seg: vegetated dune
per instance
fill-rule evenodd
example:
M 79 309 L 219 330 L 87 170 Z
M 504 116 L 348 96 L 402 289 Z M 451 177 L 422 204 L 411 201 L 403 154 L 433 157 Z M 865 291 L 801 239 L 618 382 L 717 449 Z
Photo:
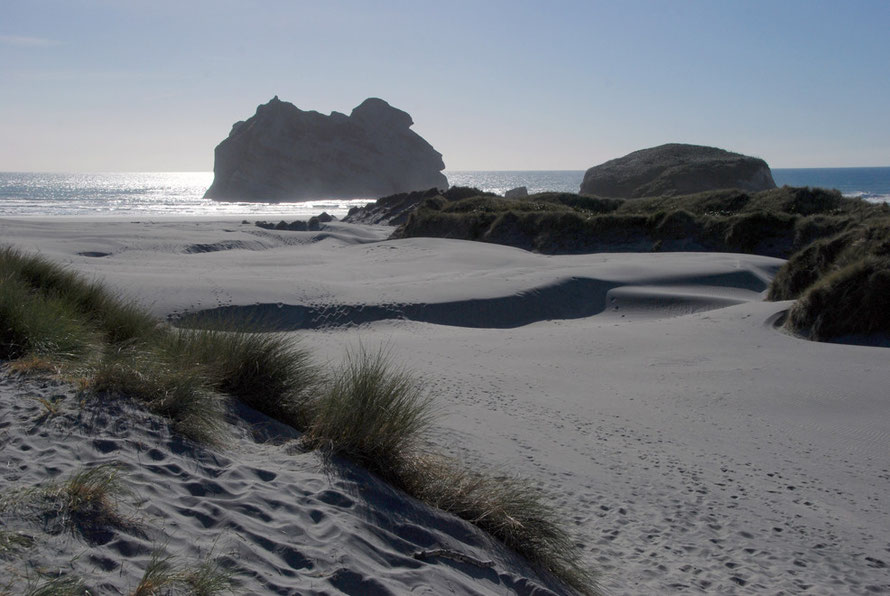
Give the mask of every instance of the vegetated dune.
M 11 361 L 9 371 L 33 371 L 78 384 L 81 409 L 90 398 L 103 406 L 121 396 L 137 401 L 152 412 L 166 417 L 178 435 L 211 446 L 233 445 L 224 417 L 227 412 L 238 423 L 257 414 L 270 415 L 290 439 L 302 434 L 294 449 L 322 449 L 329 458 L 344 457 L 424 503 L 453 514 L 489 533 L 545 575 L 544 584 L 596 595 L 595 576 L 581 560 L 572 537 L 546 499 L 536 489 L 505 476 L 467 468 L 422 446 L 423 436 L 434 418 L 430 400 L 419 381 L 381 351 L 352 350 L 339 370 L 322 371 L 307 352 L 285 336 L 244 331 L 244 323 L 230 320 L 224 329 L 180 330 L 161 325 L 139 306 L 119 298 L 104 287 L 43 258 L 6 247 L 0 255 L 0 358 Z M 128 492 L 120 478 L 119 465 L 105 462 L 73 470 L 64 481 L 44 481 L 15 488 L 0 497 L 0 513 L 11 515 L 10 522 L 43 522 L 47 534 L 72 533 L 94 548 L 111 542 L 120 531 L 142 533 L 141 525 L 118 509 L 121 495 Z M 154 548 L 135 593 L 168 591 L 167 584 L 191 584 L 212 565 L 214 581 L 227 584 L 235 568 L 207 561 L 196 567 L 173 572 L 165 547 Z M 413 559 L 448 558 L 490 569 L 494 564 L 444 547 L 414 552 Z M 25 550 L 42 542 L 29 535 L 4 531 L 0 536 L 5 551 Z M 59 416 L 65 395 L 33 397 L 45 410 L 36 423 Z M 28 559 L 25 567 L 10 566 L 13 579 L 4 589 L 20 588 L 21 577 L 32 591 L 34 559 Z M 75 593 L 84 592 L 83 572 L 54 575 Z M 336 586 L 350 593 L 368 582 L 362 573 L 348 568 L 349 582 Z M 226 492 L 203 479 L 191 495 Z M 512 581 L 494 576 L 494 584 L 528 584 L 528 578 Z M 306 578 L 299 578 L 281 590 L 304 587 Z M 369 589 L 389 593 L 385 585 L 372 581 Z M 51 583 L 38 589 L 61 588 Z M 260 513 L 264 522 L 273 517 Z
M 218 584 L 232 588 L 209 593 L 266 594 L 400 594 L 419 591 L 491 594 L 555 594 L 565 589 L 537 575 L 522 559 L 467 522 L 418 503 L 346 461 L 325 462 L 317 453 L 297 450 L 298 432 L 244 406 L 232 415 L 224 450 L 208 448 L 182 438 L 165 419 L 149 414 L 130 400 L 85 400 L 64 383 L 16 378 L 5 372 L 0 377 L 0 442 L 4 459 L 0 497 L 0 542 L 13 535 L 19 542 L 0 543 L 0 593 L 23 594 L 29 589 L 80 579 L 93 594 L 134 593 L 155 558 L 164 562 L 166 579 L 153 593 L 193 593 L 189 574 L 214 574 Z M 121 490 L 111 495 L 125 523 L 88 534 L 69 528 L 49 503 L 40 501 L 14 509 L 1 501 L 100 466 L 114 466 Z M 74 590 L 58 594 L 83 594 Z
M 769 300 L 797 299 L 787 321 L 788 328 L 816 340 L 828 340 L 842 338 L 850 341 L 883 341 L 890 327 L 890 228 L 890 217 L 873 217 L 865 220 L 836 235 L 815 241 L 792 256 L 770 286 Z
M 681 251 L 743 252 L 791 259 L 769 294 L 770 299 L 800 299 L 786 323 L 791 330 L 816 340 L 838 339 L 883 342 L 877 335 L 890 333 L 890 322 L 883 313 L 890 311 L 890 298 L 885 298 L 885 258 L 888 253 L 890 211 L 886 205 L 880 206 L 841 196 L 837 191 L 785 187 L 756 193 L 737 190 L 716 191 L 688 195 L 625 200 L 608 199 L 568 194 L 546 193 L 523 199 L 478 196 L 449 202 L 445 197 L 427 198 L 392 235 L 396 238 L 429 236 L 466 239 L 510 245 L 552 254 L 604 252 Z
M 602 573 L 600 583 L 609 594 L 702 593 L 775 593 L 856 594 L 890 590 L 886 575 L 890 544 L 886 457 L 888 406 L 883 389 L 890 381 L 884 349 L 804 341 L 775 327 L 793 303 L 762 300 L 783 259 L 737 253 L 665 252 L 547 255 L 502 245 L 441 238 L 386 239 L 392 228 L 329 223 L 316 232 L 275 231 L 231 221 L 145 221 L 0 219 L 4 240 L 24 249 L 40 249 L 43 255 L 141 300 L 158 316 L 177 316 L 220 308 L 282 310 L 292 306 L 344 313 L 288 333 L 310 347 L 320 362 L 341 360 L 346 346 L 390 346 L 391 356 L 419 375 L 443 415 L 429 437 L 436 448 L 474 468 L 496 467 L 544 489 L 577 537 L 586 559 Z M 571 319 L 540 316 L 521 326 L 495 325 L 517 315 L 502 314 L 486 327 L 474 301 L 500 305 L 495 311 L 538 312 L 541 291 L 566 314 L 601 295 L 603 310 Z M 451 566 L 448 559 L 420 565 L 450 565 L 472 591 L 487 590 L 476 565 Z M 323 560 L 315 568 L 320 577 L 297 575 L 300 586 L 331 591 L 332 566 Z M 442 305 L 455 321 L 408 318 L 417 305 Z M 350 319 L 361 308 L 386 310 L 388 317 L 362 322 Z M 222 249 L 208 252 L 186 251 L 193 243 Z M 340 487 L 313 485 L 313 498 Z M 291 328 L 285 315 L 269 327 Z M 354 541 L 334 556 L 349 557 Z M 495 561 L 486 551 L 471 556 Z M 268 470 L 254 459 L 243 464 Z M 275 521 L 282 506 L 266 513 Z M 188 561 L 208 552 L 203 545 Z M 197 495 L 188 506 L 201 508 Z
M 815 239 L 841 231 L 865 217 L 886 214 L 878 206 L 842 197 L 837 191 L 784 187 L 755 193 L 736 190 L 714 191 L 690 195 L 621 200 L 560 193 L 545 193 L 522 199 L 506 199 L 499 197 L 473 197 L 451 202 L 443 197 L 426 199 L 394 233 L 394 237 L 434 236 L 477 240 L 516 246 L 549 254 L 688 250 L 722 252 L 742 252 L 786 258 Z

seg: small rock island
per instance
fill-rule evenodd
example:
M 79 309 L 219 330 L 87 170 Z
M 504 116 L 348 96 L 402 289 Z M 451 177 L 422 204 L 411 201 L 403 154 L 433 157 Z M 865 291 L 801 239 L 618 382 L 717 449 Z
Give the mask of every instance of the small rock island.
M 612 198 L 636 198 L 665 195 L 688 194 L 719 189 L 736 188 L 748 191 L 758 191 L 776 188 L 769 166 L 764 160 L 707 146 L 672 143 L 633 152 L 623 157 L 611 160 L 586 170 L 579 193 Z
M 215 149 L 214 180 L 204 197 L 224 201 L 294 201 L 331 198 L 368 198 L 433 188 L 447 189 L 448 183 L 442 171 L 445 166 L 440 153 L 410 128 L 413 124 L 412 116 L 377 98 L 366 99 L 348 115 L 333 111 L 329 116 L 313 111 L 304 111 L 276 96 L 267 103 L 257 107 L 256 114 L 247 120 L 235 123 L 229 135 Z

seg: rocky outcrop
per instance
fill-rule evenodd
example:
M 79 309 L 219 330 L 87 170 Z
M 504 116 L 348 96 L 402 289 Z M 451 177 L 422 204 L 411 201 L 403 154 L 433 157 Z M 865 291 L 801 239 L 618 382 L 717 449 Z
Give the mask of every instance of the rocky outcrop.
M 246 121 L 235 123 L 228 137 L 215 148 L 214 180 L 204 197 L 220 200 L 265 201 L 302 200 L 325 198 L 370 198 L 435 187 L 445 189 L 447 185 L 442 157 L 431 145 L 410 129 L 413 123 L 410 115 L 377 98 L 367 99 L 348 116 L 334 111 L 328 116 L 312 111 L 304 111 L 277 97 L 258 107 L 255 115 Z
M 433 197 L 440 196 L 440 191 L 434 187 L 425 191 L 418 191 L 407 193 L 400 193 L 381 198 L 363 207 L 352 207 L 343 221 L 349 223 L 384 225 L 401 225 L 415 208 L 425 200 Z
M 397 226 L 404 224 L 410 215 L 421 205 L 433 206 L 428 200 L 452 202 L 471 197 L 480 196 L 496 196 L 491 193 L 482 191 L 476 188 L 454 186 L 443 192 L 436 188 L 408 193 L 401 193 L 381 198 L 363 207 L 352 207 L 343 221 L 347 223 L 353 223 Z
M 604 197 L 625 198 L 637 198 L 651 196 L 687 194 L 718 189 L 736 188 L 748 191 L 768 190 L 776 187 L 769 167 L 764 160 L 711 147 L 683 144 L 668 144 L 641 150 L 587 169 L 579 193 Z
M 526 186 L 521 186 L 506 191 L 504 195 L 505 198 L 524 198 L 529 196 L 529 194 Z
M 264 221 L 259 221 L 255 222 L 255 226 L 266 229 L 281 231 L 319 231 L 323 228 L 323 224 L 336 220 L 336 218 L 325 212 L 311 218 L 307 221 L 296 220 L 289 223 L 283 220 L 276 224 Z

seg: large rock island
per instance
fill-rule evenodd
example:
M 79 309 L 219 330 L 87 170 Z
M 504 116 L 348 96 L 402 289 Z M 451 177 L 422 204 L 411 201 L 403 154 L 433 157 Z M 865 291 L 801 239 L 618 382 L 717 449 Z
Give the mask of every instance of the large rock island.
M 263 201 L 303 200 L 323 198 L 370 198 L 437 187 L 443 189 L 448 186 L 441 154 L 410 128 L 414 122 L 409 114 L 377 98 L 365 99 L 349 116 L 334 111 L 328 116 L 313 111 L 304 111 L 275 97 L 258 108 L 254 116 L 233 126 L 229 136 L 215 148 L 214 181 L 204 196 L 218 200 Z
M 686 194 L 721 189 L 736 188 L 748 191 L 768 190 L 776 187 L 769 167 L 764 160 L 711 147 L 673 143 L 633 152 L 623 157 L 611 160 L 587 170 L 580 188 L 580 193 L 604 197 L 623 198 L 636 198 L 652 196 Z

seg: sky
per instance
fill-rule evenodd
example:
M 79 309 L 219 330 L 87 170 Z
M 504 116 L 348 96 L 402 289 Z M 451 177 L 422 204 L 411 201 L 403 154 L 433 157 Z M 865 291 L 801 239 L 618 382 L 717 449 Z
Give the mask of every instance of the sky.
M 0 171 L 211 171 L 214 147 L 227 136 L 234 122 L 248 118 L 275 94 L 305 110 L 349 112 L 367 97 L 379 97 L 412 115 L 415 130 L 442 153 L 448 170 L 581 170 L 639 149 L 673 141 L 709 145 L 764 158 L 773 167 L 890 166 L 890 0 L 743 0 L 503 1 L 495 0 L 317 1 L 281 0 L 0 0 Z

